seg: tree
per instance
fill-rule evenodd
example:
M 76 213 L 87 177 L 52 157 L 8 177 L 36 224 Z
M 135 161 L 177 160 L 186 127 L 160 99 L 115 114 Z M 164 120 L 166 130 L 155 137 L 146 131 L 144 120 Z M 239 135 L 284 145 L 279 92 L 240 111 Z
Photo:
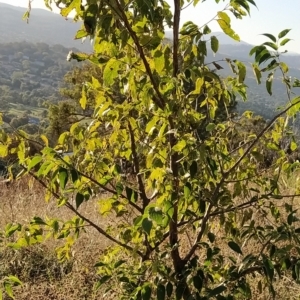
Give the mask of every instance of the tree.
M 228 114 L 220 119 L 216 118 L 218 109 L 227 109 L 237 93 L 246 99 L 247 91 L 245 83 L 246 66 L 238 60 L 226 60 L 234 73 L 223 79 L 218 74 L 219 64 L 215 61 L 209 66 L 206 61 L 208 48 L 217 53 L 219 44 L 215 35 L 208 40 L 209 27 L 187 22 L 179 29 L 180 15 L 183 7 L 192 3 L 196 8 L 201 7 L 201 1 L 174 1 L 174 12 L 166 1 L 89 1 L 85 4 L 80 0 L 57 1 L 56 4 L 64 3 L 61 13 L 65 18 L 75 9 L 75 19 L 83 19 L 84 26 L 76 33 L 76 38 L 90 37 L 94 42 L 94 54 L 69 52 L 68 60 L 89 61 L 102 71 L 102 80 L 93 79 L 89 86 L 95 92 L 95 110 L 88 124 L 77 122 L 59 136 L 56 148 L 49 147 L 48 140 L 43 135 L 44 150 L 34 156 L 27 155 L 27 136 L 22 135 L 17 146 L 8 148 L 9 139 L 6 135 L 0 148 L 2 156 L 11 150 L 18 153 L 20 163 L 25 172 L 40 182 L 47 192 L 47 198 L 56 197 L 59 206 L 64 206 L 74 213 L 73 219 L 59 225 L 56 220 L 44 220 L 36 216 L 28 226 L 7 226 L 6 235 L 15 234 L 18 238 L 17 245 L 38 243 L 43 240 L 43 228 L 53 233 L 54 238 L 65 239 L 65 243 L 58 251 L 59 259 L 69 258 L 73 240 L 84 231 L 84 226 L 90 226 L 111 242 L 96 266 L 101 277 L 96 288 L 103 288 L 103 294 L 114 299 L 250 299 L 255 290 L 268 289 L 274 299 L 276 292 L 276 283 L 283 274 L 292 280 L 299 281 L 300 247 L 298 221 L 292 199 L 300 191 L 283 192 L 284 179 L 292 175 L 298 164 L 289 162 L 287 154 L 277 145 L 289 130 L 287 119 L 299 112 L 300 96 L 292 96 L 292 88 L 299 86 L 299 80 L 291 81 L 288 75 L 288 66 L 279 60 L 281 48 L 290 40 L 286 37 L 290 30 L 284 30 L 277 35 L 264 34 L 270 40 L 250 51 L 256 61 L 251 65 L 259 84 L 263 74 L 267 72 L 266 88 L 270 95 L 275 72 L 279 72 L 287 91 L 287 105 L 257 133 L 246 134 L 238 145 L 233 144 L 238 121 Z M 250 13 L 250 6 L 255 4 L 253 0 L 228 1 L 225 9 L 218 11 L 215 20 L 224 32 L 235 40 L 240 39 L 230 24 L 230 17 L 243 18 Z M 99 201 L 101 215 L 118 219 L 118 226 L 110 228 L 98 224 L 81 211 L 81 204 L 103 190 L 109 193 L 109 197 Z M 262 156 L 259 149 L 263 145 L 278 156 L 268 169 L 256 167 Z M 134 177 L 126 175 L 122 166 L 123 160 L 130 162 L 134 169 Z M 173 40 L 167 44 L 163 38 L 166 25 L 173 29 Z M 116 102 L 114 96 L 115 83 L 125 99 L 121 103 Z M 79 102 L 83 110 L 88 104 L 87 95 L 83 92 Z M 71 157 L 62 157 L 56 150 L 69 151 L 71 145 L 73 153 Z M 297 142 L 291 138 L 290 148 L 293 152 L 297 147 Z M 252 276 L 256 276 L 257 287 L 252 284 Z M 252 119 L 252 113 L 246 112 L 244 117 Z M 97 129 L 106 128 L 105 135 Z

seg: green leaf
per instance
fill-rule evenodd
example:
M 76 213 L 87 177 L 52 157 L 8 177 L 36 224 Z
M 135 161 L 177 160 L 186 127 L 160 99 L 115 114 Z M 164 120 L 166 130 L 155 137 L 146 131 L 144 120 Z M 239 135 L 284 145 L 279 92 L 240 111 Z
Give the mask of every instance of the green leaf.
M 271 34 L 267 33 L 265 33 L 260 35 L 263 35 L 269 38 L 270 39 L 275 43 L 277 42 L 277 41 L 276 37 Z
M 86 30 L 82 29 L 81 29 L 79 30 L 78 30 L 74 38 L 75 39 L 81 39 L 88 36 L 89 34 Z
M 157 289 L 157 300 L 164 300 L 166 295 L 166 289 L 164 285 L 160 284 L 158 284 Z
M 280 39 L 286 36 L 291 30 L 292 29 L 286 29 L 282 31 L 278 34 L 278 38 Z
M 150 300 L 151 298 L 152 289 L 151 288 L 149 285 L 145 285 L 142 289 L 141 291 L 142 297 L 143 300 Z
M 178 284 L 177 288 L 176 286 L 175 294 L 176 294 L 175 298 L 176 300 L 180 300 L 184 297 L 183 296 L 185 290 L 185 286 L 182 284 Z
M 293 39 L 285 38 L 287 39 L 285 39 L 280 42 L 280 46 L 284 46 L 285 45 L 290 41 Z
M 67 170 L 64 168 L 60 168 L 59 171 L 59 182 L 61 189 L 64 189 L 66 186 L 68 179 L 68 170 Z
M 197 78 L 195 86 L 195 90 L 190 93 L 190 95 L 197 95 L 201 93 L 201 90 L 204 83 L 204 78 L 202 77 L 198 77 L 200 78 Z
M 197 173 L 197 168 L 198 170 L 197 163 L 196 161 L 193 161 L 190 167 L 190 174 L 191 178 L 195 178 L 194 177 Z
M 224 11 L 220 11 L 217 13 L 219 18 L 226 22 L 228 25 L 229 26 L 231 22 L 231 20 L 227 13 L 223 12 Z
M 295 151 L 297 148 L 297 143 L 293 140 L 292 139 L 290 146 L 291 151 Z
M 11 275 L 6 278 L 11 282 L 15 284 L 13 285 L 19 286 L 17 285 L 22 285 L 22 282 L 15 276 Z
M 283 62 L 280 62 L 280 66 L 282 70 L 284 73 L 288 73 L 289 69 L 288 65 Z
M 177 141 L 179 142 L 175 145 L 174 145 L 172 149 L 176 152 L 181 152 L 186 146 L 186 141 L 184 140 L 180 140 L 182 141 Z
M 262 78 L 261 72 L 258 66 L 256 65 L 258 64 L 252 64 L 252 68 L 257 82 L 259 84 L 261 84 L 261 76 Z
M 111 58 L 107 63 L 105 66 L 103 73 L 103 77 L 104 83 L 106 86 L 109 86 L 113 84 L 115 80 L 118 76 L 118 72 L 120 67 L 121 62 L 113 58 Z
M 47 225 L 47 224 L 42 218 L 35 216 L 30 223 L 32 224 L 43 225 Z
M 152 226 L 153 224 L 151 220 L 150 221 L 147 217 L 143 219 L 142 223 L 142 227 L 145 232 L 149 235 L 150 235 L 150 230 L 151 232 Z
M 204 274 L 202 270 L 198 270 L 196 276 L 193 277 L 193 283 L 195 288 L 200 292 L 202 290 L 204 278 Z
M 30 12 L 28 10 L 23 14 L 22 19 L 23 20 L 24 20 L 28 22 L 28 20 L 30 16 Z
M 266 42 L 262 44 L 270 47 L 276 51 L 278 50 L 278 46 L 274 43 L 270 42 Z
M 228 244 L 229 247 L 234 251 L 239 254 L 243 255 L 243 254 L 239 245 L 233 241 L 230 241 Z
M 235 61 L 236 64 L 238 68 L 238 77 L 239 83 L 243 83 L 246 77 L 246 69 L 245 65 L 241 62 L 239 61 Z
M 274 267 L 271 261 L 272 260 L 270 260 L 266 257 L 264 257 L 263 262 L 265 274 L 269 277 L 272 282 L 274 275 Z
M 71 171 L 71 176 L 73 184 L 74 183 L 79 179 L 79 176 L 77 175 L 79 175 L 77 170 L 73 169 Z
M 203 33 L 204 35 L 212 33 L 211 32 L 211 30 L 206 24 L 203 29 Z
M 110 280 L 112 276 L 110 275 L 104 275 L 97 283 L 95 287 L 96 291 L 97 290 L 105 283 L 109 280 Z
M 161 208 L 157 207 L 150 207 L 148 212 L 149 216 L 150 219 L 154 221 L 159 225 L 161 225 L 161 224 L 163 220 L 163 214 Z
M 249 53 L 249 56 L 252 56 L 255 52 L 256 56 L 263 51 L 266 50 L 266 47 L 261 45 L 260 46 L 256 46 L 251 49 Z
M 188 182 L 187 182 L 184 187 L 184 195 L 186 200 L 188 200 L 191 192 L 191 188 L 192 188 L 190 183 Z
M 173 292 L 173 286 L 172 282 L 169 281 L 166 286 L 166 290 L 168 298 L 169 296 L 170 298 Z
M 82 89 L 82 94 L 81 98 L 79 102 L 80 104 L 82 109 L 84 110 L 86 109 L 87 101 L 87 100 L 85 88 L 84 86 Z
M 4 287 L 5 291 L 9 297 L 13 298 L 14 299 L 13 293 L 12 291 L 12 287 L 10 282 L 5 281 L 4 283 Z
M 71 0 L 73 1 L 69 2 L 69 5 L 61 9 L 61 15 L 65 17 L 69 17 L 68 16 L 74 8 L 78 14 L 80 11 L 81 0 Z
M 209 232 L 208 235 L 209 240 L 212 244 L 215 240 L 215 235 L 213 233 Z
M 211 48 L 214 53 L 216 53 L 218 51 L 219 47 L 219 42 L 217 38 L 215 37 L 217 36 L 211 36 Z
M 43 156 L 34 156 L 32 160 L 30 162 L 28 166 L 28 171 L 29 171 L 33 168 L 39 163 L 41 162 L 43 158 L 41 157 Z
M 222 19 L 218 19 L 217 21 L 220 27 L 224 33 L 233 39 L 237 41 L 240 41 L 240 39 L 239 35 L 235 33 L 233 29 L 232 29 L 228 23 L 227 23 Z
M 266 82 L 266 88 L 270 96 L 271 94 L 272 96 L 272 86 L 273 82 L 274 74 L 272 71 L 268 76 Z
M 226 286 L 222 285 L 219 286 L 214 289 L 210 291 L 207 297 L 210 298 L 214 297 L 220 294 L 226 290 L 227 289 Z
M 83 194 L 79 193 L 77 193 L 76 196 L 75 200 L 76 204 L 76 208 L 78 209 L 83 202 L 84 202 L 85 198 Z

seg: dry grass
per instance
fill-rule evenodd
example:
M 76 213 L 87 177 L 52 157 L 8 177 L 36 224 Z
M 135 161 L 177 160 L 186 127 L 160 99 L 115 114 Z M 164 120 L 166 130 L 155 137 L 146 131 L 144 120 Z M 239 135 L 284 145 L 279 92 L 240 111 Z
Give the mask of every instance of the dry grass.
M 81 235 L 75 245 L 72 253 L 73 257 L 66 263 L 60 263 L 56 257 L 55 248 L 58 245 L 52 240 L 48 240 L 41 245 L 33 246 L 16 251 L 12 249 L 4 249 L 0 251 L 0 278 L 7 275 L 17 275 L 24 284 L 24 287 L 15 289 L 16 299 L 24 300 L 49 299 L 73 300 L 92 299 L 99 299 L 100 295 L 93 290 L 93 286 L 97 279 L 95 272 L 94 265 L 102 252 L 108 245 L 108 241 L 100 236 L 92 228 L 87 228 L 85 233 Z M 73 215 L 65 208 L 57 208 L 54 202 L 46 203 L 44 199 L 44 192 L 38 183 L 28 184 L 26 178 L 8 185 L 0 184 L 0 228 L 3 228 L 7 223 L 12 222 L 24 224 L 31 220 L 34 216 L 47 217 L 55 217 L 59 219 L 66 220 Z M 86 204 L 82 205 L 81 211 L 99 224 L 101 222 L 95 201 L 90 201 Z
M 25 285 L 15 290 L 16 299 L 24 300 L 51 299 L 56 300 L 102 299 L 101 291 L 95 292 L 93 287 L 98 278 L 94 266 L 103 250 L 110 243 L 91 228 L 87 228 L 86 232 L 80 236 L 73 249 L 73 256 L 68 262 L 60 263 L 55 255 L 55 248 L 58 244 L 54 240 L 49 240 L 40 245 L 34 246 L 17 251 L 7 248 L 0 251 L 0 278 L 12 274 L 18 276 Z M 8 185 L 0 184 L 0 229 L 10 222 L 28 223 L 35 216 L 46 217 L 54 217 L 65 220 L 73 215 L 65 208 L 57 208 L 55 201 L 45 202 L 43 188 L 37 183 L 28 184 L 27 178 Z M 278 295 L 276 299 L 300 299 L 300 286 L 284 275 L 281 280 L 274 283 Z M 96 199 L 83 204 L 80 211 L 99 224 L 105 225 L 110 220 L 102 219 L 97 209 Z M 216 242 L 215 246 L 219 247 L 225 257 L 236 255 L 229 248 L 223 238 L 224 234 L 224 228 L 215 227 Z M 272 299 L 267 289 L 259 293 L 256 287 L 262 277 L 258 274 L 251 279 L 254 290 L 252 299 L 264 300 Z M 244 254 L 260 252 L 261 246 L 256 243 L 249 243 L 243 249 Z M 291 187 L 298 185 L 295 177 L 286 182 L 286 193 L 292 193 Z M 297 207 L 300 200 L 296 198 L 292 200 Z M 183 242 L 189 245 L 189 238 L 193 241 L 192 235 Z M 201 256 L 205 257 L 205 253 L 197 253 Z M 259 214 L 254 218 L 262 218 Z

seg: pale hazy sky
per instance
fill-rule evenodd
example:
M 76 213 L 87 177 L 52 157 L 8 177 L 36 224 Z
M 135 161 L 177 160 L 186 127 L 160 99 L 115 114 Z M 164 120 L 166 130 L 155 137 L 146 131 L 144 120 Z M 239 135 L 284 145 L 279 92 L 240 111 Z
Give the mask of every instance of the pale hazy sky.
M 292 30 L 288 36 L 294 40 L 287 44 L 285 49 L 289 50 L 291 52 L 296 52 L 300 53 L 300 0 L 255 0 L 258 7 L 257 10 L 254 6 L 252 9 L 251 18 L 248 17 L 243 20 L 235 20 L 232 16 L 232 27 L 240 36 L 242 40 L 252 44 L 258 44 L 264 42 L 265 38 L 259 35 L 262 33 L 269 33 L 276 35 L 283 29 L 291 28 Z M 199 25 L 201 25 L 205 23 L 215 16 L 215 13 L 223 8 L 227 2 L 220 1 L 220 3 L 216 5 L 215 0 L 206 0 L 205 2 L 200 4 L 195 8 L 191 5 L 183 12 L 182 19 L 182 23 L 190 19 Z M 27 7 L 28 0 L 0 0 L 0 2 L 6 3 L 11 5 Z M 45 8 L 44 4 L 44 0 L 35 0 L 31 3 L 33 8 Z M 215 21 L 209 25 L 213 31 L 221 31 Z M 173 1 L 167 1 L 170 3 Z

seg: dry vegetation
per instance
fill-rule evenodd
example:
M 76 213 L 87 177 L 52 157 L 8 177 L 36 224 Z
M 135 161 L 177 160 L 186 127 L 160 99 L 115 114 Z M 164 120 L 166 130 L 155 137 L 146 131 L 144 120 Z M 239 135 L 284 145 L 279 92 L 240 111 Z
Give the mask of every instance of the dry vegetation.
M 55 252 L 58 242 L 50 239 L 42 244 L 16 250 L 6 248 L 1 249 L 0 256 L 0 278 L 10 274 L 18 276 L 23 283 L 23 287 L 14 289 L 16 299 L 24 300 L 49 299 L 57 300 L 98 299 L 103 298 L 101 291 L 96 292 L 93 287 L 98 278 L 94 266 L 103 250 L 108 246 L 109 242 L 92 229 L 87 228 L 85 233 L 80 236 L 73 249 L 72 257 L 69 261 L 62 263 L 58 261 Z M 57 208 L 54 201 L 45 202 L 43 189 L 37 182 L 30 183 L 27 178 L 22 179 L 7 185 L 2 183 L 0 187 L 0 223 L 1 229 L 9 222 L 27 223 L 33 216 L 50 217 L 55 217 L 59 219 L 66 219 L 72 217 L 66 208 Z M 279 284 L 274 283 L 278 294 L 276 299 L 300 299 L 300 286 L 288 277 L 283 276 Z M 82 207 L 82 212 L 97 223 L 112 222 L 108 219 L 102 219 L 97 210 L 97 199 L 85 203 Z M 214 232 L 217 238 L 215 246 L 220 248 L 225 257 L 234 256 L 239 259 L 228 247 L 226 242 L 222 238 L 224 229 L 216 226 Z M 264 289 L 262 293 L 258 291 L 257 286 L 262 276 L 258 274 L 253 278 L 254 293 L 252 299 L 272 299 L 268 290 Z M 251 243 L 243 248 L 244 254 L 256 253 L 261 250 L 261 245 L 257 243 Z M 257 213 L 254 218 L 262 219 L 262 225 L 272 221 L 267 217 Z M 298 183 L 293 179 L 285 183 L 289 188 L 286 193 L 291 192 L 291 187 Z M 181 241 L 188 244 L 193 238 L 192 234 Z M 299 199 L 295 198 L 287 201 L 294 201 L 294 205 Z M 280 217 L 285 218 L 284 214 Z
M 93 289 L 93 285 L 98 278 L 93 267 L 102 251 L 109 243 L 90 228 L 86 228 L 86 233 L 82 235 L 76 243 L 72 252 L 73 256 L 67 263 L 60 263 L 56 257 L 54 249 L 58 245 L 53 240 L 49 240 L 40 245 L 33 246 L 16 251 L 12 249 L 0 249 L 0 278 L 6 275 L 12 274 L 18 277 L 24 284 L 22 288 L 15 290 L 16 299 L 32 300 L 39 299 L 62 299 L 66 300 L 71 299 L 99 299 L 99 295 Z M 65 209 L 57 209 L 54 202 L 45 203 L 42 188 L 36 183 L 29 185 L 25 178 L 19 181 L 6 185 L 1 183 L 0 190 L 0 222 L 1 230 L 8 222 L 25 223 L 31 220 L 35 216 L 40 216 L 55 217 L 59 219 L 66 219 L 70 217 L 69 212 Z M 96 202 L 90 201 L 88 205 L 82 206 L 82 210 L 91 218 L 95 220 L 99 218 Z

